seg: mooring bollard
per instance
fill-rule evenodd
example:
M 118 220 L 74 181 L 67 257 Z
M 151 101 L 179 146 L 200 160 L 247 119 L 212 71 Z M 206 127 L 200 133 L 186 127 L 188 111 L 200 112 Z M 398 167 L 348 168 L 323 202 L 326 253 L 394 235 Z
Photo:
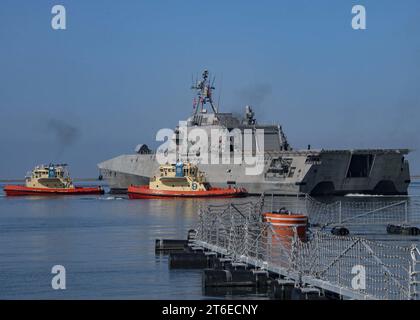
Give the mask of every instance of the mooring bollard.
M 339 236 L 346 236 L 350 234 L 350 232 L 347 228 L 340 226 L 338 227 L 334 227 L 331 229 L 331 233 L 334 235 Z
M 416 227 L 412 226 L 402 226 L 389 224 L 388 226 L 387 224 L 387 233 L 390 234 L 407 235 L 411 236 L 415 236 L 420 234 L 420 229 Z

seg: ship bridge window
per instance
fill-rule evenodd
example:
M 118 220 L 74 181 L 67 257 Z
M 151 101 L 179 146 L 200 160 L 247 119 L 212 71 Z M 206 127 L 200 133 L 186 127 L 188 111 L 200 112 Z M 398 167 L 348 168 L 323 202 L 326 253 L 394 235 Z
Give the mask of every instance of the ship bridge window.
M 354 154 L 351 158 L 350 164 L 347 173 L 347 178 L 357 178 L 368 177 L 372 167 L 374 158 L 374 155 L 368 154 L 370 155 L 360 155 Z

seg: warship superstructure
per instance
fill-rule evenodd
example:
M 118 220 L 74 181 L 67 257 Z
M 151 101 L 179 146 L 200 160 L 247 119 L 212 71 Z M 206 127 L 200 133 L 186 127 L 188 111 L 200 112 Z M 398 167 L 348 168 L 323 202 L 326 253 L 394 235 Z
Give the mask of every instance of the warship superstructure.
M 280 125 L 267 125 L 258 123 L 251 107 L 246 105 L 243 119 L 230 113 L 221 113 L 211 97 L 214 87 L 206 69 L 201 79 L 192 86 L 197 95 L 194 100 L 193 113 L 185 123 L 187 129 L 199 128 L 205 130 L 210 137 L 210 131 L 216 129 L 248 131 L 254 132 L 263 129 L 263 155 L 262 159 L 263 171 L 258 175 L 247 174 L 247 167 L 244 163 L 236 164 L 232 162 L 216 164 L 200 161 L 200 152 L 196 150 L 192 153 L 189 149 L 196 141 L 187 141 L 187 151 L 178 154 L 176 160 L 195 162 L 206 175 L 206 180 L 215 187 L 226 186 L 226 183 L 245 188 L 252 194 L 269 193 L 287 195 L 305 194 L 318 195 L 342 195 L 352 193 L 390 195 L 406 195 L 410 180 L 409 165 L 405 157 L 409 153 L 409 149 L 387 149 L 313 150 L 309 147 L 304 150 L 295 150 L 290 146 Z M 157 153 L 143 144 L 137 146 L 134 154 L 122 155 L 98 164 L 101 176 L 106 179 L 112 192 L 126 192 L 129 185 L 145 185 L 158 169 Z M 174 149 L 184 142 L 178 126 L 173 133 Z M 252 142 L 254 148 L 258 149 L 259 141 L 257 136 Z M 232 155 L 236 150 L 232 141 L 229 148 Z M 214 145 L 209 142 L 209 153 Z

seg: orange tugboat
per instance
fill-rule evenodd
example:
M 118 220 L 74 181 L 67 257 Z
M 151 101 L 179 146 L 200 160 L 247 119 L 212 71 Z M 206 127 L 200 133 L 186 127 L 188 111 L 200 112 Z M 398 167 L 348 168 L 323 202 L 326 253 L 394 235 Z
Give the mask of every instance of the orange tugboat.
M 55 165 L 51 164 L 47 166 L 43 165 L 35 167 L 30 174 L 25 177 L 25 185 L 5 185 L 4 190 L 7 196 L 38 195 L 65 195 L 88 194 L 103 194 L 104 190 L 100 187 L 82 187 L 74 186 L 72 181 L 66 169 L 67 165 L 65 164 L 59 164 Z
M 161 165 L 159 169 L 159 176 L 155 176 L 151 178 L 148 186 L 130 186 L 128 189 L 128 196 L 132 199 L 139 199 L 162 198 L 173 197 L 200 198 L 205 197 L 226 198 L 243 197 L 247 195 L 247 191 L 243 188 L 230 187 L 228 188 L 213 188 L 205 180 L 204 174 L 198 170 L 197 166 L 190 163 L 184 163 L 180 162 L 176 164 Z

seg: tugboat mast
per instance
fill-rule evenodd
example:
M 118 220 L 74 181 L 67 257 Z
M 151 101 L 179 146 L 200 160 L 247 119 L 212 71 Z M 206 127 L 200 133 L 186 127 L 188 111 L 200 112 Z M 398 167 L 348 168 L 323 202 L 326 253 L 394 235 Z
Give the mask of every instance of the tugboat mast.
M 207 103 L 209 103 L 215 115 L 218 113 L 218 108 L 216 108 L 213 102 L 212 97 L 212 91 L 216 88 L 213 86 L 215 77 L 210 85 L 209 73 L 207 69 L 202 72 L 202 80 L 196 81 L 196 84 L 191 86 L 191 89 L 197 91 L 197 96 L 194 100 L 193 104 L 194 110 L 194 115 L 198 114 L 199 108 L 201 113 L 205 112 L 204 105 Z

